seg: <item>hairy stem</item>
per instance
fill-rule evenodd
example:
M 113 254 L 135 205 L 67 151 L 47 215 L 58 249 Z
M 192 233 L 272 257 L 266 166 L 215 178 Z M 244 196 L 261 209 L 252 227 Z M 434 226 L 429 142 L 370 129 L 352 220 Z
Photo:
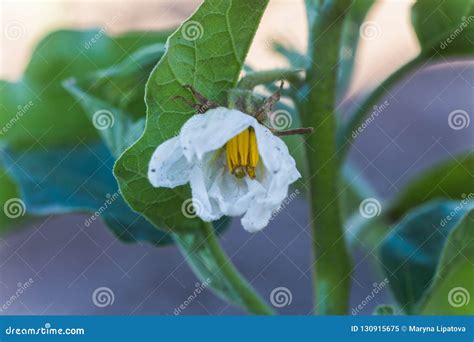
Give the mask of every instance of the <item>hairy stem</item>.
M 330 315 L 336 315 L 347 314 L 351 282 L 350 276 L 352 269 L 350 257 L 345 243 L 339 205 L 339 196 L 337 188 L 340 165 L 336 145 L 336 121 L 335 112 L 337 68 L 342 29 L 345 7 L 342 1 L 334 1 L 332 4 L 318 9 L 318 16 L 315 20 L 312 29 L 311 36 L 313 40 L 310 45 L 310 51 L 311 63 L 307 72 L 307 81 L 308 91 L 299 105 L 302 111 L 302 120 L 305 126 L 314 127 L 315 132 L 307 138 L 307 153 L 309 169 L 309 179 L 311 207 L 311 219 L 313 234 L 315 290 L 316 311 L 321 314 Z

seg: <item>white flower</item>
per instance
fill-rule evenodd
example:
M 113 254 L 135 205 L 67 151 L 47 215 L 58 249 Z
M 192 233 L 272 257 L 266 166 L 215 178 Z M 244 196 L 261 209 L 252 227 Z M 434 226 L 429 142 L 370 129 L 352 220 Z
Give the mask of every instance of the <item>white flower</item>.
M 155 151 L 149 164 L 148 177 L 153 187 L 166 187 L 171 188 L 190 183 L 194 203 L 199 209 L 197 215 L 206 222 L 216 220 L 224 215 L 231 216 L 243 216 L 241 223 L 247 231 L 254 232 L 264 228 L 268 223 L 273 212 L 278 209 L 287 195 L 289 185 L 301 177 L 285 143 L 252 117 L 237 110 L 220 107 L 191 117 L 183 126 L 179 135 L 164 142 Z

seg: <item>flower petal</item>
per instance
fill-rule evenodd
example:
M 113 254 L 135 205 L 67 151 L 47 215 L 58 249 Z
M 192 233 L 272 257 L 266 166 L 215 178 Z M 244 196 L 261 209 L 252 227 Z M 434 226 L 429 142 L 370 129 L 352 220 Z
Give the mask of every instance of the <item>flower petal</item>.
M 201 219 L 207 222 L 217 220 L 223 216 L 216 201 L 210 198 L 208 192 L 212 178 L 206 173 L 213 169 L 206 165 L 210 163 L 209 159 L 205 161 L 196 163 L 190 175 L 190 184 L 192 192 L 193 203 L 196 213 Z
M 256 232 L 262 229 L 267 226 L 271 217 L 273 211 L 265 206 L 263 205 L 252 205 L 247 211 L 245 215 L 241 218 L 241 223 L 245 230 L 252 233 Z
M 225 143 L 248 127 L 258 122 L 252 117 L 237 110 L 228 109 L 223 107 L 218 108 L 212 109 L 203 114 L 199 114 L 195 115 L 184 124 L 180 133 L 180 138 L 184 154 L 189 162 L 196 156 L 200 161 L 206 153 L 217 150 L 226 144 Z
M 209 196 L 215 200 L 219 206 L 220 210 L 226 215 L 231 216 L 239 216 L 244 214 L 248 209 L 254 199 L 265 194 L 265 190 L 260 183 L 247 177 L 242 179 L 240 179 L 231 174 L 224 164 L 219 173 L 215 176 L 214 181 L 209 191 Z
M 189 180 L 190 173 L 192 166 L 186 159 L 183 154 L 181 145 L 178 137 L 174 137 L 161 144 L 154 152 L 150 161 L 148 171 L 148 178 L 151 184 L 155 187 L 165 187 L 172 188 L 181 185 L 186 184 Z
M 288 188 L 293 183 L 301 176 L 296 168 L 296 164 L 293 158 L 289 153 L 287 146 L 281 139 L 274 135 L 266 127 L 260 126 L 254 126 L 257 137 L 257 142 L 260 155 L 264 165 L 264 170 L 257 179 L 261 186 L 266 190 L 264 194 L 256 197 L 249 207 L 248 211 L 242 219 L 242 224 L 247 231 L 254 232 L 264 228 L 268 223 L 273 212 L 277 210 L 288 194 Z

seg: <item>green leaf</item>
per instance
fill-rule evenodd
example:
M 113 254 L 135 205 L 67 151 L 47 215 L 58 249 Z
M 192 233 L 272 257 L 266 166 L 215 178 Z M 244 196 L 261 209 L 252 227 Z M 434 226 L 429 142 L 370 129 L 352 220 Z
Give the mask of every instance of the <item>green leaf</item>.
M 425 293 L 416 310 L 421 314 L 448 315 L 474 315 L 474 301 L 469 299 L 474 292 L 474 210 L 470 209 L 465 213 L 463 218 L 448 236 L 437 267 L 435 275 L 430 286 Z
M 89 227 L 93 222 L 102 218 L 118 238 L 126 242 L 147 241 L 154 244 L 163 244 L 171 242 L 170 237 L 156 228 L 129 208 L 118 191 L 117 183 L 112 174 L 114 159 L 106 147 L 102 144 L 78 144 L 72 148 L 50 148 L 47 153 L 40 149 L 23 150 L 17 151 L 9 150 L 3 156 L 3 162 L 18 185 L 21 196 L 15 195 L 23 200 L 28 216 L 40 216 L 78 212 L 85 212 L 91 214 L 83 223 L 83 227 Z
M 461 201 L 437 201 L 426 204 L 412 211 L 401 221 L 395 227 L 383 242 L 380 251 L 381 261 L 393 292 L 401 307 L 409 313 L 415 313 L 419 312 L 417 307 L 428 289 L 438 277 L 445 279 L 440 272 L 446 272 L 446 262 L 450 263 L 449 270 L 455 269 L 455 259 L 464 262 L 464 257 L 474 253 L 473 235 L 474 229 L 472 197 Z M 461 279 L 458 286 L 468 285 Z
M 474 153 L 472 152 L 439 163 L 429 168 L 426 172 L 422 172 L 406 185 L 396 196 L 388 206 L 389 208 L 387 214 L 391 221 L 397 220 L 404 215 L 412 208 L 436 198 L 457 199 L 461 199 L 465 196 L 474 192 Z
M 189 93 L 182 86 L 189 83 L 205 95 L 217 101 L 224 100 L 226 90 L 235 87 L 248 50 L 268 1 L 253 2 L 247 1 L 220 1 L 214 0 L 205 2 L 168 40 L 168 50 L 150 76 L 146 89 L 147 121 L 145 133 L 137 142 L 120 157 L 115 166 L 115 173 L 125 198 L 133 209 L 143 214 L 157 226 L 165 226 L 169 229 L 184 231 L 196 229 L 201 225 L 199 220 L 185 217 L 180 210 L 184 200 L 190 197 L 188 188 L 183 187 L 176 189 L 153 188 L 147 178 L 147 167 L 152 154 L 158 145 L 177 134 L 185 121 L 192 115 L 193 111 L 181 102 L 172 99 L 177 95 L 189 97 Z M 194 29 L 195 36 L 190 36 Z
M 470 11 L 474 3 L 472 0 L 456 0 L 452 1 L 436 0 L 418 0 L 412 7 L 412 23 L 422 49 L 444 49 L 453 43 L 452 48 L 457 50 L 462 46 L 472 49 L 472 40 L 469 41 L 468 36 L 473 34 L 473 29 L 469 28 L 469 24 L 474 20 L 474 18 L 469 19 Z
M 144 117 L 146 110 L 144 99 L 145 90 L 144 86 L 153 68 L 162 56 L 164 52 L 164 44 L 156 44 L 142 48 L 135 52 L 122 62 L 109 68 L 97 72 L 84 78 L 66 80 L 64 85 L 71 95 L 77 100 L 84 110 L 90 120 L 94 125 L 116 159 L 127 148 L 138 139 L 143 132 L 145 125 Z
M 0 139 L 16 147 L 23 147 L 27 148 L 36 143 L 46 146 L 72 145 L 81 140 L 85 141 L 97 138 L 96 131 L 82 112 L 81 108 L 75 104 L 72 98 L 62 87 L 61 81 L 69 77 L 80 76 L 119 62 L 129 55 L 131 51 L 145 45 L 149 45 L 151 41 L 163 34 L 143 33 L 137 33 L 116 37 L 108 37 L 103 30 L 75 31 L 55 31 L 42 40 L 35 49 L 28 65 L 22 78 L 15 82 L 0 82 L 0 104 Z

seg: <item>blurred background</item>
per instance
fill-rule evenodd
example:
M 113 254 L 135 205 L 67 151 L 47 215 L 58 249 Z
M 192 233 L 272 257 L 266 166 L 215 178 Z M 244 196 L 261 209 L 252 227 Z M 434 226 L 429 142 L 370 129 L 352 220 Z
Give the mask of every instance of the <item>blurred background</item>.
M 197 280 L 176 247 L 155 248 L 147 244 L 125 244 L 117 240 L 101 222 L 97 221 L 85 229 L 83 222 L 89 215 L 63 215 L 38 219 L 0 238 L 0 306 L 17 290 L 17 284 L 33 279 L 33 285 L 2 314 L 106 314 L 139 315 L 149 314 L 170 315 L 193 293 Z M 474 114 L 474 62 L 466 60 L 447 60 L 440 64 L 427 64 L 391 89 L 387 100 L 389 104 L 377 120 L 361 133 L 351 151 L 350 160 L 357 169 L 376 189 L 380 199 L 389 198 L 417 173 L 447 156 L 474 148 L 474 125 L 462 130 L 452 130 L 448 125 L 448 114 L 458 108 Z M 41 1 L 1 0 L 1 22 L 0 79 L 14 80 L 20 77 L 37 42 L 50 31 L 62 28 L 79 28 L 103 27 L 109 35 L 133 30 L 160 30 L 178 25 L 198 7 L 199 1 Z M 263 232 L 256 234 L 245 233 L 237 218 L 221 238 L 223 247 L 241 272 L 267 300 L 276 287 L 287 287 L 292 293 L 291 303 L 277 310 L 284 314 L 310 314 L 312 306 L 311 232 L 308 223 L 308 205 L 300 195 L 275 218 Z M 340 105 L 347 109 L 359 106 L 365 94 L 420 51 L 410 23 L 410 0 L 379 0 L 365 19 L 376 23 L 377 34 L 369 39 L 362 39 L 356 56 L 355 73 L 351 84 Z M 272 40 L 289 43 L 300 51 L 305 51 L 307 38 L 306 17 L 302 0 L 271 0 L 248 57 L 248 63 L 257 70 L 285 66 L 285 60 L 271 51 Z M 364 250 L 353 250 L 355 269 L 351 305 L 355 309 L 384 277 L 374 264 L 374 253 Z M 209 291 L 205 291 L 189 304 L 180 314 L 224 315 L 244 313 L 217 298 Z M 113 292 L 114 304 L 102 308 L 93 304 L 92 294 L 98 287 L 109 287 Z M 393 303 L 387 286 L 357 314 L 371 314 L 376 305 Z M 15 39 L 10 39 L 6 32 L 15 29 Z

